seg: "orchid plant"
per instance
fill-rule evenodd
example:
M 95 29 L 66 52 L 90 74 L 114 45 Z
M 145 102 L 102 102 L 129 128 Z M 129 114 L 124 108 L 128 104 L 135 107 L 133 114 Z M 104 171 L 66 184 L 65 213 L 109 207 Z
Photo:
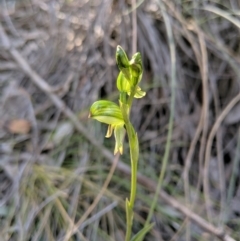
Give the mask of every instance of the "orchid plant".
M 141 54 L 138 52 L 134 54 L 130 61 L 125 52 L 121 46 L 117 46 L 116 55 L 116 61 L 120 72 L 117 79 L 116 84 L 119 91 L 119 104 L 106 100 L 101 100 L 94 102 L 90 108 L 89 118 L 90 117 L 108 125 L 108 129 L 106 135 L 107 138 L 112 136 L 113 131 L 115 138 L 115 143 L 114 154 L 123 153 L 123 144 L 126 130 L 128 137 L 130 150 L 131 168 L 131 188 L 130 199 L 126 198 L 126 219 L 127 227 L 125 241 L 137 241 L 142 239 L 148 231 L 152 228 L 153 224 L 149 224 L 132 237 L 132 228 L 134 212 L 133 209 L 136 195 L 137 183 L 137 168 L 139 156 L 139 147 L 137 134 L 132 125 L 130 119 L 130 114 L 132 103 L 134 98 L 141 98 L 145 96 L 146 92 L 142 91 L 139 85 L 142 78 L 143 70 Z

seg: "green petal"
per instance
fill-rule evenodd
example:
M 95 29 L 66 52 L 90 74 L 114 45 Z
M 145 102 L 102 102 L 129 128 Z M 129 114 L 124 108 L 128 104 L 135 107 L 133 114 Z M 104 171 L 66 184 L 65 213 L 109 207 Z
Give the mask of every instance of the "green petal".
M 126 92 L 130 92 L 131 88 L 130 84 L 129 83 L 129 82 L 121 70 L 120 72 L 117 79 L 117 87 L 119 91 Z
M 141 90 L 141 89 L 138 85 L 137 88 L 136 92 L 134 96 L 134 98 L 139 98 L 137 99 L 142 98 L 146 95 L 146 92 Z M 130 93 L 131 93 L 129 90 L 128 94 L 130 97 Z
M 138 51 L 138 53 L 134 54 L 130 62 L 131 76 L 132 85 L 135 86 L 141 81 L 143 71 L 141 55 Z
M 140 52 L 135 53 L 132 57 L 131 62 L 130 60 L 130 64 L 134 64 L 132 63 L 137 64 L 138 64 L 142 66 L 142 60 Z
M 125 68 L 128 68 L 129 66 L 129 61 L 127 56 L 125 52 L 122 47 L 118 45 L 117 47 L 116 54 L 116 61 L 118 66 L 120 70 L 120 71 Z
M 114 127 L 113 125 L 109 125 L 108 128 L 107 132 L 105 137 L 108 138 L 112 136 L 112 134 Z
M 136 98 L 141 98 L 145 96 L 146 94 L 146 92 L 141 90 L 141 89 L 138 85 L 137 90 L 134 96 Z
M 113 125 L 119 125 L 124 124 L 124 123 L 121 111 L 118 105 L 113 102 L 105 100 L 101 100 L 93 103 L 90 109 L 89 117 L 90 117 L 99 121 L 106 124 Z
M 125 52 L 122 47 L 118 45 L 117 47 L 116 54 L 116 60 L 119 70 L 122 71 L 122 72 L 127 79 L 130 80 L 131 78 L 130 64 L 127 56 Z
M 118 151 L 121 155 L 123 152 L 123 141 L 125 134 L 125 130 L 123 126 L 124 125 L 119 125 L 114 128 L 115 142 L 115 144 L 114 155 L 118 153 Z

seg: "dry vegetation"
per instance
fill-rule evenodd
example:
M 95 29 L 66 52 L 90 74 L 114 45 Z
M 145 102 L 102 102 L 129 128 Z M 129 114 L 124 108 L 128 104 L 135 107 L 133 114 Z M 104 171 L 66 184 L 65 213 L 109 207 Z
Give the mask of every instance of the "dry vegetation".
M 100 98 L 109 98 L 117 102 L 115 80 L 118 72 L 115 62 L 115 49 L 119 43 L 131 54 L 133 33 L 131 1 L 119 0 L 58 0 L 1 0 L 0 5 L 0 240 L 25 241 L 76 240 L 80 241 L 123 240 L 125 229 L 124 200 L 129 194 L 129 161 L 127 153 L 119 158 L 112 155 L 113 141 L 104 139 L 106 127 L 88 119 L 88 109 L 92 102 Z M 166 149 L 171 101 L 171 96 L 175 94 L 174 118 L 167 169 L 162 189 L 154 215 L 155 227 L 145 240 L 183 241 L 206 240 L 240 240 L 240 196 L 239 171 L 240 149 L 240 37 L 239 0 L 205 1 L 145 0 L 137 9 L 137 48 L 142 54 L 144 62 L 144 75 L 141 88 L 147 91 L 146 97 L 135 103 L 132 115 L 140 140 L 139 187 L 135 210 L 136 218 L 133 231 L 137 232 L 143 225 L 153 198 Z M 170 86 L 176 68 L 176 86 Z M 172 39 L 166 34 L 170 30 L 174 34 Z M 175 50 L 175 59 L 171 55 Z M 125 153 L 129 150 L 126 144 Z

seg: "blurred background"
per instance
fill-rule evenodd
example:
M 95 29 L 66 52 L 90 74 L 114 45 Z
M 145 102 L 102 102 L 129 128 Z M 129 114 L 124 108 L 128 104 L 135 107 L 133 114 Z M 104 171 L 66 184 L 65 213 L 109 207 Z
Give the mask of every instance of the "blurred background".
M 116 45 L 121 45 L 131 58 L 135 47 L 142 54 L 144 71 L 141 87 L 147 93 L 145 97 L 134 101 L 131 118 L 138 134 L 140 144 L 139 181 L 135 210 L 133 233 L 137 233 L 143 226 L 151 205 L 163 164 L 167 165 L 157 204 L 151 221 L 156 224 L 144 240 L 184 241 L 207 240 L 240 240 L 240 181 L 239 177 L 240 143 L 240 34 L 240 3 L 236 0 L 196 0 L 192 1 L 166 0 L 137 1 L 137 6 L 130 0 L 0 0 L 0 240 L 39 241 L 63 240 L 82 241 L 120 241 L 124 240 L 126 226 L 125 215 L 125 200 L 130 191 L 130 168 L 127 139 L 124 145 L 124 155 L 113 157 L 114 140 L 104 138 L 107 126 L 88 118 L 89 106 L 98 99 L 118 100 L 116 81 L 118 71 L 115 60 Z

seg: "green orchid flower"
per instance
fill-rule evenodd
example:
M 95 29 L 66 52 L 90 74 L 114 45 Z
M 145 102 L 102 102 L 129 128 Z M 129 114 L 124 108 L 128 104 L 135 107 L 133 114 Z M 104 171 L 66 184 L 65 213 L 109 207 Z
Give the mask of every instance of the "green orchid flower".
M 125 241 L 137 241 L 142 237 L 152 228 L 153 224 L 148 225 L 138 232 L 135 236 L 131 238 L 132 234 L 132 228 L 134 213 L 133 209 L 137 190 L 137 168 L 139 156 L 139 146 L 137 134 L 129 118 L 132 106 L 133 98 L 141 98 L 145 96 L 146 92 L 142 91 L 139 85 L 142 78 L 143 70 L 141 54 L 138 52 L 132 56 L 131 60 L 129 61 L 128 57 L 121 46 L 117 46 L 116 55 L 116 61 L 120 71 L 116 83 L 119 93 L 119 105 L 113 102 L 105 100 L 95 101 L 90 108 L 89 118 L 90 117 L 108 125 L 108 129 L 106 135 L 107 138 L 111 137 L 114 132 L 115 142 L 114 154 L 118 153 L 123 154 L 123 142 L 126 130 L 128 137 L 130 153 L 131 173 L 131 188 L 130 199 L 126 198 L 126 232 Z
M 123 116 L 121 111 L 118 105 L 113 102 L 105 100 L 102 100 L 94 102 L 90 108 L 89 118 L 92 118 L 98 120 L 98 121 L 109 125 L 108 128 L 106 135 L 107 138 L 111 137 L 113 132 L 114 132 L 115 140 L 115 144 L 114 155 L 119 152 L 121 155 L 123 152 L 123 141 L 125 133 Z
M 142 91 L 140 87 L 137 85 L 141 82 L 143 70 L 142 63 L 141 55 L 138 51 L 137 53 L 133 55 L 132 59 L 129 61 L 127 56 L 124 50 L 119 46 L 117 46 L 116 57 L 117 64 L 120 70 L 120 72 L 117 79 L 117 87 L 120 92 L 124 92 L 130 95 L 132 88 L 133 87 L 137 86 L 136 88 L 136 92 L 134 96 L 136 98 L 141 98 L 145 96 L 146 92 Z
M 141 54 L 138 52 L 133 55 L 131 60 L 129 61 L 127 56 L 125 52 L 122 48 L 121 46 L 117 46 L 116 55 L 116 61 L 119 69 L 127 80 L 128 80 L 131 87 L 135 87 L 141 80 L 143 71 L 142 63 Z
M 131 86 L 129 82 L 125 76 L 122 72 L 123 71 L 121 71 L 118 76 L 117 81 L 117 87 L 120 92 L 126 92 L 130 97 L 131 90 Z M 141 98 L 145 96 L 146 94 L 146 92 L 142 91 L 140 87 L 138 86 L 137 86 L 135 95 L 133 96 L 136 98 Z

